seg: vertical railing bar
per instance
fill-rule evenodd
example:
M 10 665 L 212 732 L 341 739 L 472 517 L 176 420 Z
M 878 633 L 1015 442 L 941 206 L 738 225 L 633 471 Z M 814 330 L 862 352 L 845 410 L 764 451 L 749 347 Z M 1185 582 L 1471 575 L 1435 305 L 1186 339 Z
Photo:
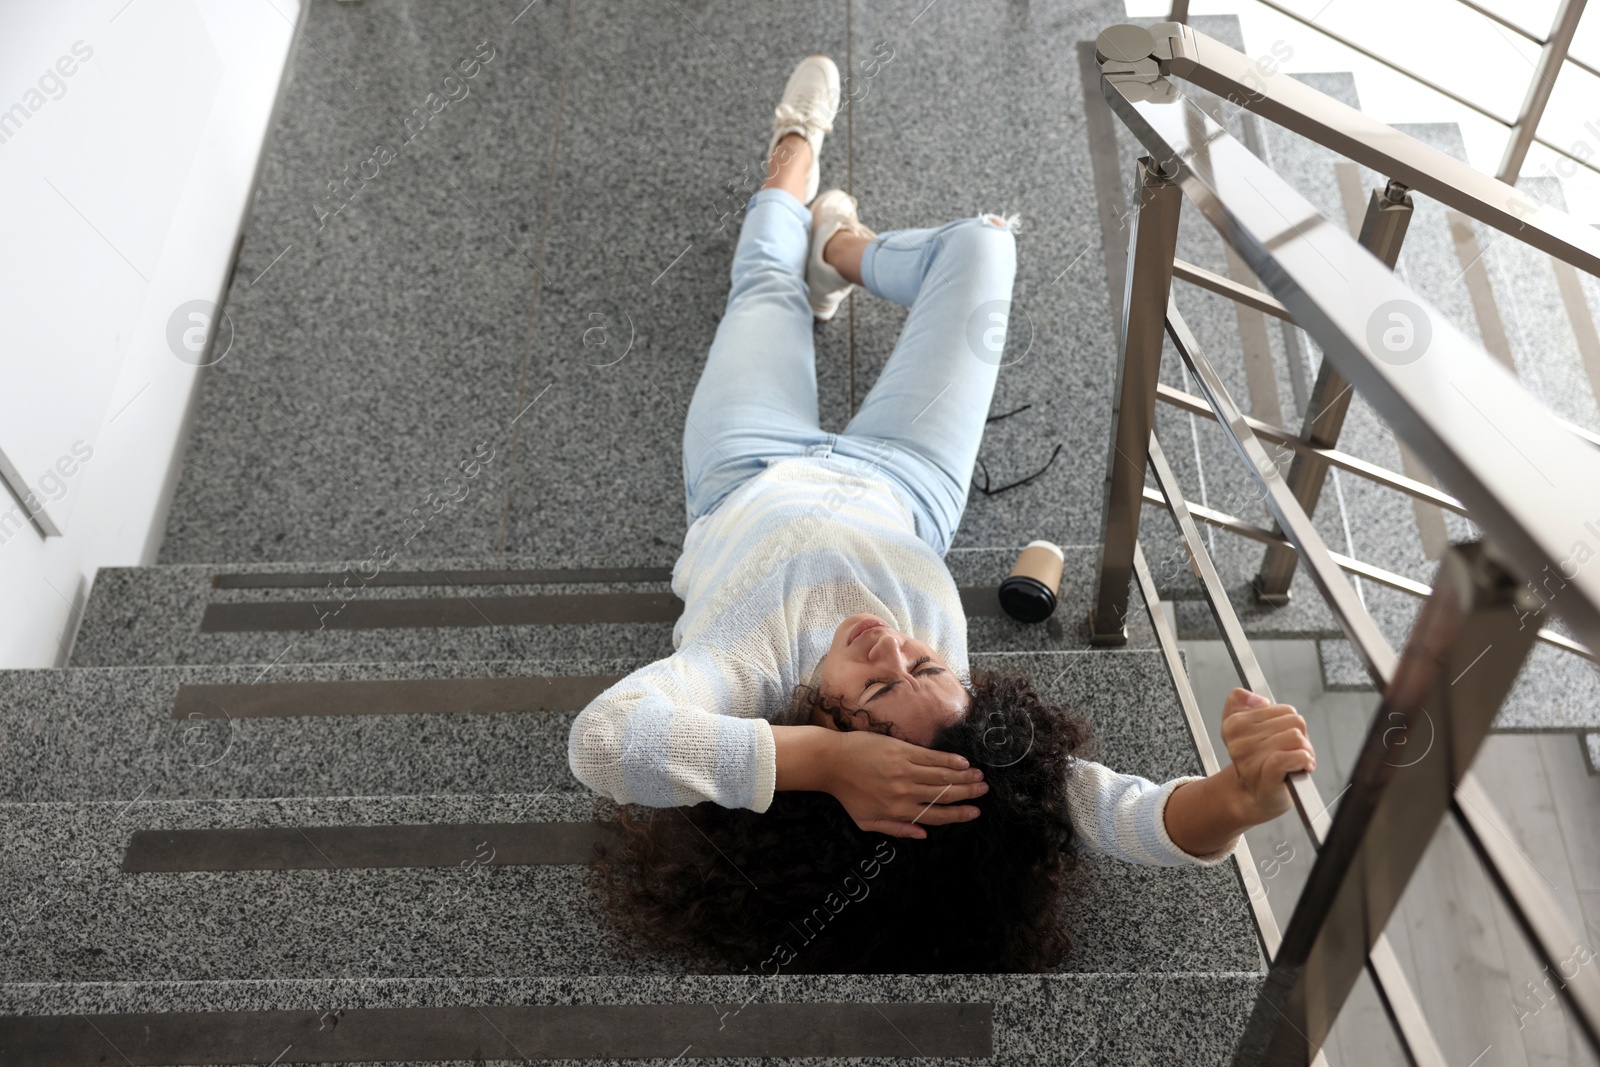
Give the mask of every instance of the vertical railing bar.
M 1231 658 L 1247 688 L 1271 699 L 1271 690 L 1213 562 L 1204 545 L 1181 490 L 1154 433 L 1148 447 L 1151 470 L 1178 530 Z M 1413 1063 L 1444 1067 L 1443 1055 L 1424 1015 L 1418 1010 L 1409 1012 L 1406 1007 L 1417 1003 L 1402 970 L 1386 965 L 1393 957 L 1384 934 L 1377 936 L 1383 950 L 1376 953 L 1379 964 L 1368 968 L 1391 1019 L 1397 1037 Z M 1300 772 L 1289 776 L 1288 781 L 1295 807 L 1315 849 L 1320 850 L 1332 821 L 1310 774 Z
M 1525 853 L 1516 846 L 1494 803 L 1471 772 L 1466 772 L 1456 784 L 1452 807 L 1454 816 L 1538 957 L 1558 975 L 1561 994 L 1574 1013 L 1591 1047 L 1600 1054 L 1600 973 L 1593 965 L 1596 956 L 1591 946 L 1579 944 L 1564 912 Z M 1573 962 L 1581 947 L 1590 953 L 1569 975 L 1564 965 Z
M 1241 1044 L 1235 1063 L 1276 1063 L 1297 1049 L 1302 1036 L 1327 1033 L 1364 966 L 1376 977 L 1386 962 L 1366 946 L 1378 944 L 1426 850 L 1450 808 L 1456 782 L 1466 775 L 1533 644 L 1532 630 L 1525 626 L 1516 580 L 1496 562 L 1484 542 L 1451 545 L 1440 562 L 1432 595 L 1424 604 L 1397 667 L 1386 683 L 1330 832 L 1284 932 L 1283 946 Z M 1379 987 L 1399 1027 L 1426 1025 L 1426 1018 L 1406 1005 L 1407 994 Z M 1471 671 L 1467 685 L 1456 685 Z
M 1225 645 L 1245 688 L 1271 698 L 1270 685 L 1227 595 L 1226 588 L 1200 536 L 1199 531 L 1156 437 L 1152 432 L 1149 448 L 1149 463 L 1157 485 L 1176 525 Z M 1320 845 L 1332 820 L 1308 772 L 1297 772 L 1288 779 L 1297 810 L 1314 843 Z
M 1536 138 L 1538 127 L 1553 91 L 1555 81 L 1565 60 L 1585 7 L 1586 0 L 1563 0 L 1554 20 L 1550 35 L 1544 43 L 1517 118 L 1510 128 L 1510 134 L 1496 176 L 1498 180 L 1514 186 L 1519 176 L 1529 148 Z
M 1209 776 L 1221 769 L 1179 648 L 1178 640 L 1162 608 L 1160 597 L 1141 547 L 1136 546 L 1134 558 L 1135 577 L 1187 723 L 1204 773 Z M 1281 931 L 1269 903 L 1248 843 L 1242 836 L 1234 853 L 1241 886 L 1249 903 L 1263 954 L 1269 963 L 1275 956 L 1281 943 Z
M 1265 494 L 1267 504 L 1283 533 L 1296 546 L 1321 594 L 1377 686 L 1382 689 L 1395 669 L 1395 653 L 1368 613 L 1340 568 L 1334 563 L 1322 538 L 1277 471 L 1276 465 L 1259 442 L 1171 301 L 1165 325 L 1178 353 L 1190 369 L 1228 437 Z
M 1400 183 L 1389 181 L 1382 193 L 1372 190 L 1357 241 L 1393 270 L 1413 212 L 1413 202 Z M 1332 448 L 1337 444 L 1352 397 L 1351 386 L 1329 359 L 1322 359 L 1303 420 L 1299 439 L 1308 446 Z M 1328 462 L 1320 457 L 1297 450 L 1285 481 L 1308 516 L 1315 513 L 1328 471 Z M 1298 561 L 1297 553 L 1270 547 L 1264 554 L 1254 585 L 1260 599 L 1270 602 L 1286 602 Z
M 1101 555 L 1095 601 L 1088 620 L 1089 643 L 1102 646 L 1126 644 L 1126 625 L 1146 466 L 1145 449 L 1153 426 L 1163 342 L 1164 308 L 1168 305 L 1182 196 L 1178 187 L 1160 172 L 1152 160 L 1142 157 L 1136 165 L 1136 210 L 1130 220 L 1128 259 L 1119 336 L 1120 345 L 1102 504 Z

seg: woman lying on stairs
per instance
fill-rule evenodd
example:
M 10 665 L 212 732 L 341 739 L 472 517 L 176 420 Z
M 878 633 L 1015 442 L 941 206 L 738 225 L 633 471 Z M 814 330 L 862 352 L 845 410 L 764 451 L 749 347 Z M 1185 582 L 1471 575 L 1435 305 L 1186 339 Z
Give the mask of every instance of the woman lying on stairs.
M 1094 851 L 1139 864 L 1216 866 L 1231 854 L 1241 832 L 1288 810 L 1286 776 L 1316 764 L 1303 720 L 1290 708 L 1237 688 L 1226 698 L 1222 731 L 1232 763 L 1215 775 L 1154 783 L 1077 756 L 1089 732 L 1079 715 L 1038 695 L 1027 676 L 968 668 L 966 617 L 944 558 L 960 520 L 998 372 L 1015 266 L 1014 221 L 991 215 L 875 235 L 857 219 L 855 199 L 836 189 L 817 196 L 819 150 L 840 103 L 839 70 L 825 55 L 800 62 L 776 111 L 766 184 L 750 198 L 732 264 L 732 290 L 687 415 L 683 447 L 689 530 L 671 582 L 686 607 L 673 632 L 675 652 L 608 687 L 575 718 L 568 744 L 572 772 L 598 793 L 599 820 L 618 836 L 595 861 L 603 907 L 651 948 L 713 953 L 734 971 L 976 972 L 1049 970 L 1067 955 L 1065 872 L 1075 851 Z M 829 320 L 853 286 L 911 308 L 890 360 L 842 434 L 819 429 L 812 319 Z M 968 326 L 983 307 L 1003 310 L 980 331 L 981 359 Z

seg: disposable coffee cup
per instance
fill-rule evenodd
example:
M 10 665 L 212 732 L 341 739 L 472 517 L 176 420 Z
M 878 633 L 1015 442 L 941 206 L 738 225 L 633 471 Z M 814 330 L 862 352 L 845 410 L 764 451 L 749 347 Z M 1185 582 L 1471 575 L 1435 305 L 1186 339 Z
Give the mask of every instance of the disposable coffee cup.
M 1011 617 L 1021 622 L 1034 623 L 1048 619 L 1057 607 L 1058 593 L 1064 565 L 1064 555 L 1060 547 L 1048 541 L 1034 540 L 1023 549 L 1010 573 L 999 586 L 999 600 L 1003 610 Z

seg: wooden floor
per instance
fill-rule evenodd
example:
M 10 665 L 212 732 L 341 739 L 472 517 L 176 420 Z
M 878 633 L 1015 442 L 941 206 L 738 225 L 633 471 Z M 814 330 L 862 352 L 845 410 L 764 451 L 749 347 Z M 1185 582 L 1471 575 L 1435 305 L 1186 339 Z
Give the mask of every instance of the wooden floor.
M 1433 841 L 1387 932 L 1452 1067 L 1535 1067 L 1599 1063 L 1553 994 L 1560 987 L 1536 960 L 1459 830 L 1448 819 Z M 1600 776 L 1589 775 L 1580 740 L 1571 734 L 1497 734 L 1489 737 L 1475 768 L 1508 823 L 1515 840 L 1582 932 L 1579 936 L 1590 957 L 1600 955 Z M 1306 641 L 1254 641 L 1277 700 L 1292 704 L 1306 717 L 1319 758 L 1315 781 L 1324 798 L 1335 798 L 1344 787 L 1378 701 L 1375 694 L 1324 692 L 1314 645 Z M 1276 917 L 1285 926 L 1312 864 L 1313 850 L 1293 812 L 1246 835 Z M 1406 1063 L 1368 978 L 1364 975 L 1325 1049 L 1330 1067 L 1362 1067 Z M 1191 675 L 1220 757 L 1226 760 L 1217 730 L 1223 698 L 1238 680 L 1221 641 L 1183 642 Z

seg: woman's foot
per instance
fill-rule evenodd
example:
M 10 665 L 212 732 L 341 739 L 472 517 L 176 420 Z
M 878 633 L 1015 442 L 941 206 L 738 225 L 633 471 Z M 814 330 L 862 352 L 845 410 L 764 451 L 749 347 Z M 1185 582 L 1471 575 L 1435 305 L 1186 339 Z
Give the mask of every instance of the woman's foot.
M 812 207 L 813 223 L 806 275 L 809 302 L 817 321 L 829 321 L 851 290 L 861 282 L 860 267 L 863 250 L 876 234 L 858 220 L 856 199 L 838 189 L 831 189 L 817 197 Z
M 832 59 L 824 55 L 811 55 L 798 64 L 788 80 L 781 100 L 775 109 L 773 127 L 768 153 L 769 178 L 767 184 L 787 188 L 804 204 L 809 204 L 817 194 L 820 178 L 820 152 L 825 135 L 832 130 L 832 121 L 840 106 L 841 95 L 839 70 Z M 798 134 L 809 150 L 809 159 L 798 191 L 774 180 L 804 158 L 794 138 L 785 138 L 790 134 Z M 780 153 L 780 141 L 787 151 Z

